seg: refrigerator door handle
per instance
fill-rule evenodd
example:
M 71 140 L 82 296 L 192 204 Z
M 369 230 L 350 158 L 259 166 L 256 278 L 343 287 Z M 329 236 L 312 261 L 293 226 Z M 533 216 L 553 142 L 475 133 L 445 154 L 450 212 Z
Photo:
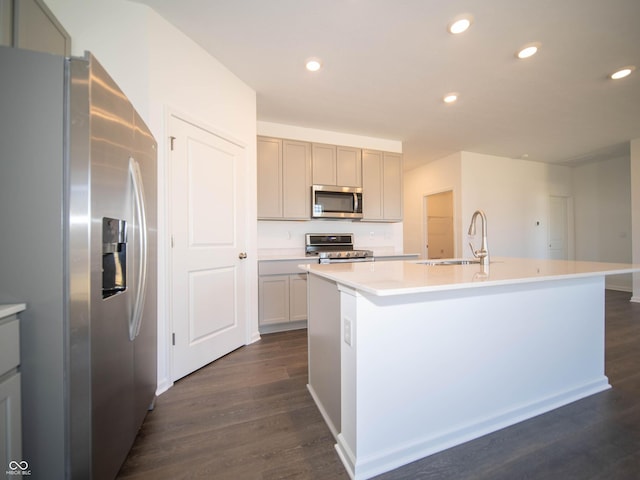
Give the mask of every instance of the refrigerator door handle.
M 129 172 L 133 189 L 134 210 L 138 229 L 138 249 L 139 247 L 137 275 L 135 289 L 135 299 L 133 309 L 129 323 L 129 332 L 130 340 L 133 341 L 140 331 L 146 290 L 147 278 L 147 256 L 148 252 L 146 212 L 142 177 L 139 164 L 133 157 L 129 157 Z

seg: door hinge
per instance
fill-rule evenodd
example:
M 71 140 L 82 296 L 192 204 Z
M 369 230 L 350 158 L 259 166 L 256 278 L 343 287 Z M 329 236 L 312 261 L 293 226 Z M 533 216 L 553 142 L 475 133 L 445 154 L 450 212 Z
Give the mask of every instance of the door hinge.
M 173 248 L 175 244 L 174 240 L 174 236 L 172 233 L 171 238 L 171 248 Z
M 170 136 L 170 150 L 173 151 L 174 149 L 174 142 L 176 139 L 176 137 L 172 136 Z
M 175 346 L 175 333 L 172 333 L 172 345 Z

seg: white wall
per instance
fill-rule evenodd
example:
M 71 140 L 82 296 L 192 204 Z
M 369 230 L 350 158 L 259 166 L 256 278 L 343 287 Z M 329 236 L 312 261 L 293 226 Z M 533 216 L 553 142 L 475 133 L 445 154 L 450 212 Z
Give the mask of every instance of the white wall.
M 630 150 L 630 173 L 631 193 L 632 227 L 632 259 L 634 264 L 640 265 L 640 138 L 631 141 Z M 640 302 L 640 273 L 633 274 L 633 289 L 632 302 Z
M 318 220 L 314 221 L 258 221 L 258 243 L 260 255 L 266 256 L 277 254 L 289 254 L 296 255 L 304 253 L 305 233 L 353 233 L 355 249 L 372 249 L 376 255 L 402 253 L 402 242 L 403 232 L 402 222 L 390 223 L 332 220 Z M 406 251 L 406 253 L 418 253 L 416 252 Z
M 167 300 L 169 296 L 168 270 L 167 177 L 167 134 L 165 122 L 169 112 L 177 112 L 233 138 L 245 146 L 248 160 L 247 191 L 248 218 L 254 219 L 256 215 L 255 159 L 256 155 L 256 93 L 201 48 L 148 7 L 124 0 L 44 0 L 72 38 L 73 55 L 81 55 L 86 50 L 90 50 L 107 70 L 132 102 L 158 141 L 159 248 L 158 291 L 158 323 L 159 344 L 158 375 L 159 393 L 170 386 L 168 338 L 171 329 Z M 247 263 L 248 292 L 247 310 L 252 332 L 258 332 L 257 307 L 257 261 Z M 257 259 L 256 222 L 252 220 L 248 224 L 248 258 Z
M 484 210 L 487 216 L 488 226 L 489 248 L 491 255 L 496 256 L 547 258 L 549 203 L 549 195 L 571 198 L 571 171 L 569 167 L 557 166 L 535 162 L 467 152 L 462 152 L 462 212 L 464 243 L 468 244 L 467 231 L 473 212 L 478 209 Z
M 402 143 L 401 141 L 336 132 L 276 123 L 272 122 L 257 121 L 257 130 L 259 135 L 296 140 L 330 144 L 399 153 L 402 153 Z
M 458 234 L 462 231 L 461 208 L 461 193 L 460 188 L 462 151 L 405 172 L 404 179 L 404 248 L 406 252 L 420 253 L 426 259 L 426 234 L 424 222 L 426 213 L 425 208 L 425 196 L 449 190 L 453 190 L 454 214 L 454 248 L 455 256 L 462 256 L 462 237 Z
M 631 202 L 630 159 L 626 157 L 608 159 L 573 167 L 573 185 L 575 204 L 576 259 L 620 263 L 632 263 Z M 628 291 L 632 290 L 632 275 L 607 276 L 607 288 Z
M 405 173 L 405 187 L 404 250 L 421 252 L 425 242 L 424 219 L 424 196 L 446 190 L 454 190 L 454 228 L 456 256 L 469 256 L 467 231 L 472 214 L 477 209 L 485 210 L 488 218 L 489 249 L 492 255 L 505 256 L 547 258 L 549 203 L 549 196 L 566 197 L 568 201 L 569 245 L 568 257 L 583 260 L 623 263 L 640 263 L 640 241 L 632 241 L 640 237 L 640 138 L 632 142 L 631 162 L 627 157 L 604 160 L 574 167 L 553 165 L 468 152 L 460 152 Z M 606 288 L 628 291 L 632 290 L 632 275 L 607 276 Z M 636 275 L 634 300 L 640 301 L 640 275 Z
M 571 170 L 566 167 L 468 152 L 457 153 L 405 173 L 405 250 L 420 248 L 425 243 L 424 220 L 424 196 L 446 190 L 454 190 L 454 222 L 455 256 L 470 257 L 467 232 L 473 212 L 478 209 L 485 210 L 488 226 L 488 245 L 491 256 L 532 257 L 547 258 L 547 228 L 550 195 L 571 197 Z M 479 234 L 474 241 L 479 247 Z
M 278 252 L 296 254 L 304 251 L 306 233 L 355 233 L 355 248 L 372 249 L 377 254 L 403 252 L 403 231 L 402 222 L 388 223 L 334 220 L 319 220 L 315 221 L 258 221 L 258 246 L 262 255 L 274 254 Z M 398 141 L 301 127 L 261 121 L 256 123 L 258 135 L 329 144 L 402 153 L 402 143 Z

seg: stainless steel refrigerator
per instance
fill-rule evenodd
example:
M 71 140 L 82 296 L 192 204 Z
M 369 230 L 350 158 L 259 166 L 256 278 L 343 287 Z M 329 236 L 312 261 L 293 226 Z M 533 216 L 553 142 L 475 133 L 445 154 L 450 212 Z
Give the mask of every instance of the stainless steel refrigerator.
M 21 315 L 21 352 L 23 456 L 34 479 L 114 479 L 155 396 L 157 380 L 156 307 L 156 141 L 124 94 L 91 54 L 74 59 L 0 46 L 0 303 L 26 302 L 27 308 Z

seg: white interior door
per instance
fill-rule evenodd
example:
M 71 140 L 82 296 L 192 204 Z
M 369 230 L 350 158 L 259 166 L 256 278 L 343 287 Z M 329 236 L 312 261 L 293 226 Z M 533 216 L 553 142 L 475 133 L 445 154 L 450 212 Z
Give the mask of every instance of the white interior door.
M 549 196 L 549 230 L 548 255 L 550 259 L 557 259 L 566 260 L 568 257 L 567 247 L 568 243 L 568 217 L 567 198 L 558 196 Z
M 242 258 L 245 251 L 244 171 L 246 162 L 245 149 L 232 142 L 171 115 L 170 131 L 172 137 L 171 173 L 172 289 L 172 316 L 173 334 L 172 379 L 176 380 L 226 354 L 244 344 L 246 328 L 245 290 L 246 286 L 245 264 Z

